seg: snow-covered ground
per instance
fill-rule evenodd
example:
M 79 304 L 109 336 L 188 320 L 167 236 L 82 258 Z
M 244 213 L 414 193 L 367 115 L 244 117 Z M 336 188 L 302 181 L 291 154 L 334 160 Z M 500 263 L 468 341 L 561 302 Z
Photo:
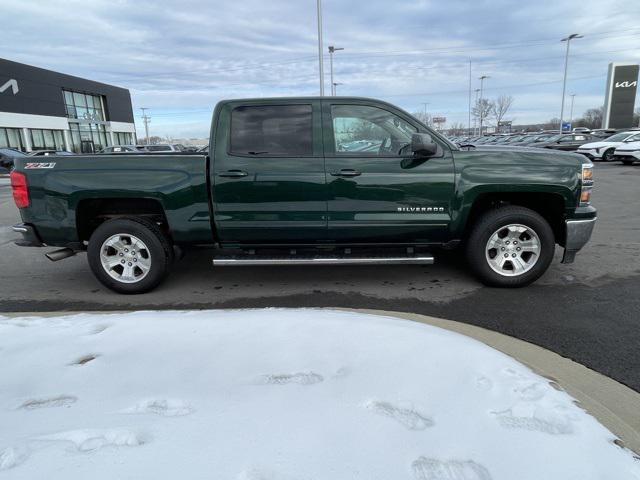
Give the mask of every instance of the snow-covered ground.
M 195 479 L 300 480 L 304 479 L 533 480 L 640 480 L 640 461 L 613 443 L 614 436 L 575 404 L 571 398 L 514 360 L 478 342 L 441 329 L 407 321 L 346 312 L 315 310 L 255 310 L 245 311 L 161 312 L 18 319 L 0 318 L 0 479 L 109 479 Z

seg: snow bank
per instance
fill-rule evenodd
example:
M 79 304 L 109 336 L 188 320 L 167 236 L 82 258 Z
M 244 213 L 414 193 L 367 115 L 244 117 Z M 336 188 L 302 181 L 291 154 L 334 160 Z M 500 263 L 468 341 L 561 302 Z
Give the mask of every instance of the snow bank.
M 257 310 L 249 311 L 160 312 L 19 319 L 0 318 L 0 479 L 235 479 L 530 480 L 640 479 L 640 463 L 628 452 L 612 444 L 613 435 L 573 403 L 572 399 L 514 360 L 478 342 L 444 330 L 408 321 L 346 312 L 313 310 Z

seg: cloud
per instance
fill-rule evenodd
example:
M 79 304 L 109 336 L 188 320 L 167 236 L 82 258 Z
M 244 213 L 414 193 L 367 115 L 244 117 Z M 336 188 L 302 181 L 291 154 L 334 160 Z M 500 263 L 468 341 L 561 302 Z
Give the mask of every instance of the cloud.
M 567 93 L 575 93 L 575 114 L 603 103 L 607 64 L 611 61 L 640 62 L 640 3 L 636 0 L 620 0 L 614 4 L 600 0 L 519 2 L 505 1 L 371 0 L 323 0 L 325 46 L 332 44 L 346 48 L 335 55 L 335 76 L 340 94 L 379 97 L 411 111 L 420 110 L 424 101 L 432 114 L 446 115 L 450 122 L 466 122 L 469 84 L 469 58 L 472 62 L 472 89 L 477 88 L 479 75 L 489 75 L 485 92 L 490 98 L 505 93 L 515 96 L 513 114 L 520 122 L 535 122 L 558 116 L 565 44 L 558 41 L 569 33 L 580 32 L 586 37 L 573 42 Z M 318 94 L 315 1 L 251 0 L 236 2 L 210 0 L 175 1 L 95 0 L 25 0 L 2 3 L 3 37 L 12 39 L 2 52 L 6 58 L 130 88 L 135 107 L 150 108 L 152 133 L 186 136 L 204 136 L 209 128 L 208 114 L 221 98 Z M 329 91 L 328 62 L 325 83 Z

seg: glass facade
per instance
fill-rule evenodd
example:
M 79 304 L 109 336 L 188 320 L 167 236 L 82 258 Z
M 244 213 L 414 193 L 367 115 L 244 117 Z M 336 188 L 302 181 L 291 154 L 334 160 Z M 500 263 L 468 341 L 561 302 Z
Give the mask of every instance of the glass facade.
M 34 129 L 30 129 L 29 132 L 31 139 L 31 147 L 33 151 L 38 150 L 54 150 L 61 151 L 65 150 L 64 137 L 62 130 Z
M 0 128 L 0 148 L 11 148 L 16 149 L 22 151 L 26 151 L 25 144 L 23 138 L 21 129 L 15 128 Z
M 63 90 L 67 117 L 75 119 L 90 121 L 105 121 L 106 117 L 105 118 L 104 108 L 101 96 L 84 93 L 74 92 L 66 90 Z
M 106 131 L 105 125 L 93 123 L 74 123 L 70 122 L 70 132 L 72 144 L 72 150 L 77 153 L 91 153 L 99 151 L 106 147 L 111 145 L 110 138 Z
M 114 145 L 135 145 L 135 138 L 133 133 L 125 132 L 113 132 Z

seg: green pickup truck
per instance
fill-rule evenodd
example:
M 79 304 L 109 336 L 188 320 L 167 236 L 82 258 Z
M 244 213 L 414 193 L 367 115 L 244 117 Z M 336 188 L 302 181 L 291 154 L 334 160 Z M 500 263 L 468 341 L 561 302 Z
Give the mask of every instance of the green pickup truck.
M 488 286 L 518 287 L 534 282 L 552 263 L 556 243 L 564 247 L 563 262 L 570 263 L 590 238 L 597 214 L 590 202 L 593 183 L 592 166 L 582 155 L 521 147 L 486 147 L 454 144 L 404 111 L 382 101 L 352 96 L 222 100 L 213 113 L 209 155 L 183 153 L 47 157 L 46 161 L 17 158 L 11 176 L 14 197 L 23 221 L 12 228 L 23 235 L 17 245 L 63 247 L 45 255 L 55 261 L 85 250 L 93 273 L 107 287 L 121 293 L 143 293 L 157 286 L 167 274 L 173 261 L 188 247 L 210 246 L 213 266 L 360 264 L 431 264 L 438 249 L 459 249 L 465 252 L 472 271 Z

